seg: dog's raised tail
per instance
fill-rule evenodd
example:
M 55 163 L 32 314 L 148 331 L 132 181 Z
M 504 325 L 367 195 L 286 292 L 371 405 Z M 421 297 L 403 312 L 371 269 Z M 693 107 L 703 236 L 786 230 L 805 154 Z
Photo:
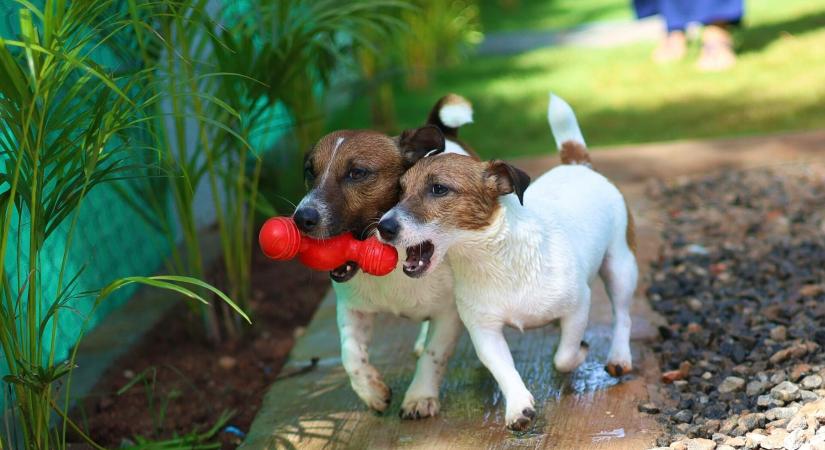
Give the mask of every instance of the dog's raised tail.
M 426 123 L 437 126 L 447 138 L 456 139 L 458 134 L 458 128 L 466 124 L 473 122 L 473 111 L 472 104 L 465 98 L 459 95 L 450 93 L 446 95 L 437 101 L 430 112 Z
M 560 153 L 562 164 L 577 164 L 592 167 L 591 160 L 585 142 L 574 113 L 569 104 L 559 97 L 551 93 L 549 97 L 548 120 L 555 140 Z

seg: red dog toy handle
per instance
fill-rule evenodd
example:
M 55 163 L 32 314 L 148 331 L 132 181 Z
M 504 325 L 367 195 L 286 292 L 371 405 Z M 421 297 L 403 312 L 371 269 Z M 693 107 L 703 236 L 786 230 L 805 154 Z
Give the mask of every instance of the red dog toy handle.
M 264 254 L 271 259 L 280 260 L 288 260 L 298 255 L 303 264 L 313 269 L 325 271 L 332 270 L 349 261 L 354 261 L 367 273 L 380 276 L 390 273 L 397 265 L 398 257 L 396 249 L 392 246 L 381 243 L 374 236 L 364 241 L 357 240 L 349 233 L 322 240 L 318 240 L 301 235 L 293 220 L 287 217 L 275 217 L 267 220 L 260 230 L 259 243 Z

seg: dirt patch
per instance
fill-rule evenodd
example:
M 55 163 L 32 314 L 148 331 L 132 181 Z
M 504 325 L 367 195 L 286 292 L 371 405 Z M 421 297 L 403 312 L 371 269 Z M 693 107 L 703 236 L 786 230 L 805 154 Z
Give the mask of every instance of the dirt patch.
M 97 442 L 107 447 L 119 447 L 124 443 L 137 442 L 136 435 L 155 440 L 211 428 L 226 411 L 235 411 L 227 425 L 234 427 L 218 434 L 223 448 L 235 448 L 240 442 L 242 434 L 248 430 L 267 388 L 275 381 L 295 340 L 296 330 L 308 323 L 330 284 L 327 273 L 312 271 L 295 262 L 273 262 L 256 252 L 252 268 L 253 298 L 250 307 L 254 324 L 239 342 L 215 347 L 207 343 L 186 305 L 178 305 L 131 350 L 107 371 L 74 415 L 89 431 Z M 136 377 L 143 379 L 122 395 L 116 393 Z M 220 268 L 209 278 L 218 285 L 223 277 Z

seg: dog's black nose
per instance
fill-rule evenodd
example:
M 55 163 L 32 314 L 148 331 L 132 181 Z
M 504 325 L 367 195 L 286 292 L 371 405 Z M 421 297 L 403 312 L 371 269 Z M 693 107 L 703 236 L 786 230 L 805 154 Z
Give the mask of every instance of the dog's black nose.
M 307 207 L 302 207 L 295 211 L 293 218 L 299 229 L 303 232 L 309 232 L 316 228 L 320 221 L 320 215 L 316 209 Z
M 394 218 L 390 217 L 381 220 L 378 225 L 379 233 L 384 240 L 388 241 L 392 241 L 398 235 L 400 228 L 400 223 Z

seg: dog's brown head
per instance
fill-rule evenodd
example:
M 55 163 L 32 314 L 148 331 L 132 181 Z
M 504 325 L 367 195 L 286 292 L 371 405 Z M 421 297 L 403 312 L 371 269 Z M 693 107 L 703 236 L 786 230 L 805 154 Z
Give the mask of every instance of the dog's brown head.
M 304 170 L 309 191 L 299 204 L 294 213 L 295 222 L 303 233 L 314 238 L 324 238 L 351 231 L 357 239 L 366 239 L 383 214 L 397 203 L 400 191 L 399 180 L 403 173 L 425 155 L 442 152 L 445 147 L 444 137 L 440 130 L 432 125 L 419 128 L 408 130 L 394 138 L 376 132 L 364 130 L 349 130 L 337 131 L 324 136 L 306 156 Z M 355 264 L 350 264 L 330 273 L 335 281 L 345 281 L 355 274 Z
M 484 229 L 491 224 L 500 206 L 498 196 L 515 193 L 521 202 L 524 191 L 531 180 L 526 173 L 502 161 L 481 162 L 469 157 L 455 154 L 446 154 L 435 158 L 422 160 L 403 175 L 400 183 L 402 192 L 400 202 L 382 217 L 378 227 L 381 238 L 388 243 L 407 247 L 407 258 L 403 269 L 408 276 L 421 277 L 442 260 L 447 250 L 462 233 Z

